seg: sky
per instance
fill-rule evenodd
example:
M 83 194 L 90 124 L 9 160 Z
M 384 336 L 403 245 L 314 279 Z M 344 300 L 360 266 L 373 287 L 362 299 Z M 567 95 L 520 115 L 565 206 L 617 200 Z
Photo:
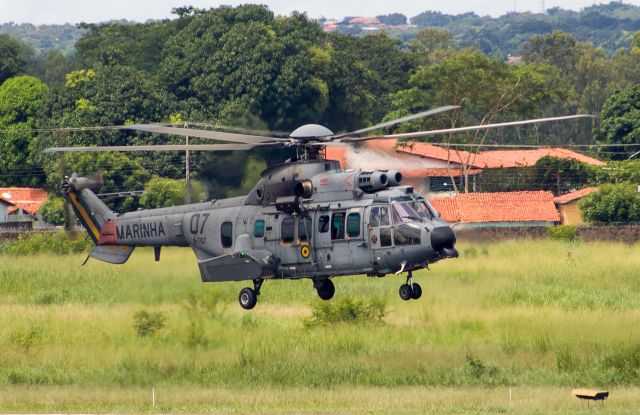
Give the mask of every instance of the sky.
M 253 2 L 267 5 L 278 15 L 289 15 L 293 10 L 304 11 L 311 17 L 341 18 L 345 16 L 372 16 L 397 12 L 402 13 L 410 17 L 427 10 L 436 10 L 444 13 L 455 14 L 472 11 L 480 15 L 498 16 L 515 10 L 519 12 L 528 11 L 538 12 L 542 10 L 542 0 L 494 0 L 488 1 L 466 0 L 430 0 L 426 1 L 412 0 L 274 0 L 253 1 L 249 0 L 229 0 L 223 1 L 201 0 L 0 0 L 0 23 L 13 22 L 17 23 L 50 24 L 74 23 L 85 22 L 90 23 L 121 19 L 143 22 L 149 19 L 159 19 L 172 17 L 171 10 L 175 6 L 190 5 L 201 8 L 216 7 L 223 4 L 234 5 Z M 576 10 L 602 2 L 590 0 L 544 0 L 545 8 L 557 7 Z M 624 0 L 624 3 L 640 6 L 640 0 Z

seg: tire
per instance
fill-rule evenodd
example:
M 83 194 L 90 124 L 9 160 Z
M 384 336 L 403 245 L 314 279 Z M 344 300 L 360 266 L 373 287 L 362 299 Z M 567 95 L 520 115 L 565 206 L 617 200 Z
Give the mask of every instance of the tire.
M 239 294 L 239 302 L 242 308 L 246 310 L 250 310 L 250 309 L 254 308 L 257 302 L 257 297 L 255 291 L 252 289 L 247 287 L 242 289 Z
M 402 300 L 407 301 L 411 299 L 413 294 L 411 288 L 408 284 L 405 284 L 401 285 L 399 290 L 399 294 Z
M 317 290 L 318 296 L 323 300 L 328 300 L 332 299 L 335 293 L 335 287 L 332 281 L 328 279 L 323 281 L 318 285 Z
M 416 300 L 422 297 L 422 290 L 421 286 L 417 283 L 413 283 L 412 288 L 413 288 L 412 299 Z

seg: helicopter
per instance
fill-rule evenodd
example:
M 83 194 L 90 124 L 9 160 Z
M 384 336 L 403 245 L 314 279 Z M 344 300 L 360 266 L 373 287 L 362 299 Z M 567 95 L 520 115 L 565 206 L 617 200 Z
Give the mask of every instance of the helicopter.
M 407 133 L 369 136 L 364 134 L 412 120 L 454 110 L 459 106 L 444 106 L 347 133 L 335 134 L 326 127 L 315 124 L 302 125 L 285 137 L 235 133 L 152 124 L 125 125 L 121 129 L 216 140 L 227 144 L 145 145 L 128 146 L 56 147 L 45 149 L 43 153 L 74 152 L 214 151 L 250 150 L 257 148 L 294 148 L 298 156 L 263 170 L 260 180 L 247 195 L 178 206 L 121 213 L 113 212 L 96 194 L 102 183 L 100 176 L 66 177 L 61 185 L 61 191 L 95 245 L 85 261 L 91 258 L 113 264 L 125 264 L 136 247 L 153 247 L 155 262 L 160 260 L 161 246 L 190 247 L 195 254 L 202 282 L 251 281 L 254 286 L 242 288 L 238 297 L 239 305 L 246 310 L 255 308 L 264 280 L 309 278 L 321 300 L 330 300 L 335 294 L 334 277 L 366 274 L 371 277 L 406 274 L 406 279 L 399 289 L 401 300 L 420 299 L 423 289 L 413 278 L 413 272 L 445 259 L 458 257 L 455 231 L 439 215 L 424 197 L 411 186 L 403 185 L 403 174 L 397 170 L 342 170 L 339 161 L 325 159 L 325 147 L 351 145 L 367 140 L 413 138 L 544 122 L 559 121 L 592 116 L 583 114 Z

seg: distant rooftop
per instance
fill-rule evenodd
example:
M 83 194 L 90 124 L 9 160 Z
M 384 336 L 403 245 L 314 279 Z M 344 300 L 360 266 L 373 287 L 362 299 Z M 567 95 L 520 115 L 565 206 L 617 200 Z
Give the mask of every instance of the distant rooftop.
M 560 222 L 560 216 L 555 206 L 553 194 L 548 191 L 519 191 L 517 192 L 473 193 L 462 193 L 451 196 L 433 197 L 430 202 L 445 221 L 452 223 L 484 223 L 507 222 Z

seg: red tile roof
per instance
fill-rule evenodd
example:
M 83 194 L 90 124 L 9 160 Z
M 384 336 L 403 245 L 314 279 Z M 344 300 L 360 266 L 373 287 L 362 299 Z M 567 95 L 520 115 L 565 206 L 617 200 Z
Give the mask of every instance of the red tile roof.
M 0 197 L 5 200 L 10 202 L 16 206 L 9 208 L 9 213 L 12 213 L 21 208 L 28 214 L 35 215 L 41 206 L 47 199 L 47 193 L 44 189 L 32 188 L 19 188 L 12 187 L 8 188 L 0 188 Z
M 437 197 L 430 199 L 430 202 L 441 215 L 444 220 L 448 222 L 475 223 L 500 222 L 559 222 L 560 218 L 555 206 L 552 193 L 547 191 L 522 191 L 520 192 L 476 193 L 463 193 L 452 196 Z
M 566 204 L 586 196 L 598 190 L 598 187 L 587 187 L 577 191 L 571 192 L 554 198 L 554 202 L 557 204 Z
M 475 154 L 462 150 L 448 150 L 442 147 L 430 144 L 422 143 L 413 143 L 412 145 L 404 147 L 400 147 L 398 151 L 416 155 L 427 158 L 432 158 L 440 160 L 449 160 L 454 163 L 463 163 L 478 168 L 499 168 L 524 167 L 533 166 L 541 158 L 547 156 L 569 159 L 574 159 L 592 165 L 604 165 L 605 163 L 599 160 L 584 155 L 571 150 L 560 148 L 542 148 L 523 150 L 499 150 L 481 151 Z
M 448 150 L 440 146 L 424 143 L 398 144 L 398 140 L 373 140 L 365 142 L 359 149 L 346 146 L 328 147 L 326 154 L 328 159 L 339 160 L 343 168 L 382 169 L 398 169 L 408 178 L 421 178 L 431 176 L 450 176 L 449 168 L 439 166 L 448 160 L 451 164 L 453 176 L 460 176 L 457 166 L 463 163 L 472 167 L 470 174 L 477 174 L 486 168 L 505 168 L 533 166 L 541 157 L 548 156 L 575 159 L 591 165 L 605 165 L 601 161 L 567 149 L 559 148 L 543 148 L 527 150 L 501 150 L 483 151 L 475 154 L 462 150 Z M 366 161 L 357 157 L 358 153 L 368 152 L 373 157 L 366 157 Z M 423 159 L 434 159 L 438 164 Z M 421 156 L 422 161 L 414 156 Z
M 326 158 L 339 161 L 343 169 L 352 168 L 360 168 L 365 170 L 386 169 L 396 169 L 401 171 L 406 178 L 421 178 L 437 176 L 441 177 L 460 176 L 460 170 L 455 163 L 450 168 L 444 167 L 433 167 L 433 163 L 425 162 L 411 154 L 401 151 L 402 147 L 396 149 L 397 140 L 373 140 L 365 143 L 361 148 L 353 148 L 349 146 L 330 146 L 326 148 Z M 468 171 L 470 175 L 479 174 L 482 170 L 473 168 Z

